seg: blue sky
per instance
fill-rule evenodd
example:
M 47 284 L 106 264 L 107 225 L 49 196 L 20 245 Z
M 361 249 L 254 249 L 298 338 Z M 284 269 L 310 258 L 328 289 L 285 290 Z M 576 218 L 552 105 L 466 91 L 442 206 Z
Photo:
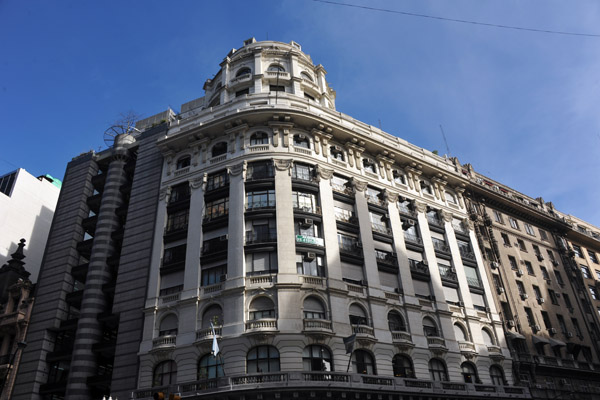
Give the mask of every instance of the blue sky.
M 557 208 L 600 226 L 600 162 L 600 37 L 567 36 L 487 27 L 333 5 L 310 0 L 204 1 L 13 1 L 0 1 L 0 110 L 3 144 L 0 148 L 0 175 L 21 166 L 35 175 L 48 173 L 61 179 L 68 161 L 80 153 L 104 147 L 102 134 L 121 113 L 132 110 L 146 117 L 202 96 L 202 84 L 217 72 L 219 63 L 231 48 L 240 48 L 244 39 L 298 41 L 317 64 L 323 64 L 336 94 L 338 110 L 430 150 L 447 153 L 439 126 L 443 125 L 451 153 L 463 163 L 471 162 L 476 170 L 530 196 L 553 202 Z M 504 1 L 456 0 L 346 0 L 350 3 L 443 17 L 540 29 L 600 34 L 600 4 L 597 0 L 568 2 L 554 0 Z

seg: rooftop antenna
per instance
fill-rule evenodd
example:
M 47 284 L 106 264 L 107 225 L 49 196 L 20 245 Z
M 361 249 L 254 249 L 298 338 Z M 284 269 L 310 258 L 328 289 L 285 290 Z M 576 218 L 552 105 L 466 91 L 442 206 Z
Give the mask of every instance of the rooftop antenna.
M 442 134 L 445 145 L 447 152 L 448 157 L 450 157 L 450 151 L 447 140 L 445 134 L 445 133 L 441 124 L 439 126 Z

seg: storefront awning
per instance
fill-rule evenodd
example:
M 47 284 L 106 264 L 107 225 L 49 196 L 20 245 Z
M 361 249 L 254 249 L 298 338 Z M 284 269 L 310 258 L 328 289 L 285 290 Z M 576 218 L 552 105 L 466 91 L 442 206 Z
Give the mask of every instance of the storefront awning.
M 554 339 L 550 338 L 549 340 L 551 347 L 565 347 L 566 345 L 565 343 L 559 340 Z
M 549 340 L 546 338 L 538 336 L 533 335 L 532 338 L 534 345 L 538 345 L 538 344 L 542 345 L 549 344 Z
M 522 340 L 526 340 L 525 336 L 522 335 L 516 332 L 506 332 L 506 337 L 511 340 L 518 340 L 518 339 Z

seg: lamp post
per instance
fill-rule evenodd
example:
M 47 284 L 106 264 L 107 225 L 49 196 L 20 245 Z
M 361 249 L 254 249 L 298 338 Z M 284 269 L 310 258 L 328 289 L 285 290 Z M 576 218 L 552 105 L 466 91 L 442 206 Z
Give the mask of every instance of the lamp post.
M 0 383 L 0 396 L 1 396 L 8 381 L 10 377 L 10 373 L 16 357 L 17 351 L 24 349 L 28 344 L 24 341 L 20 341 L 16 343 L 18 347 L 14 351 L 10 358 L 6 371 L 2 380 Z M 9 385 L 8 391 L 11 392 L 11 388 Z M 10 396 L 7 394 L 6 398 L 8 399 Z

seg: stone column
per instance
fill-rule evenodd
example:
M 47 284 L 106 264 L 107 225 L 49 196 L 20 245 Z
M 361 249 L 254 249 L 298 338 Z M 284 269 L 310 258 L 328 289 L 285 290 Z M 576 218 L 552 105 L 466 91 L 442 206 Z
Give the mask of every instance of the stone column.
M 181 299 L 193 298 L 198 296 L 198 291 L 200 286 L 201 270 L 200 261 L 200 252 L 202 241 L 202 223 L 204 207 L 204 192 L 206 177 L 205 176 L 190 180 L 190 205 L 188 222 L 186 254 L 184 278 L 184 287 L 181 295 Z
M 150 267 L 150 272 L 148 276 L 148 290 L 146 298 L 146 307 L 152 307 L 156 306 L 160 288 L 160 275 L 161 259 L 163 248 L 163 234 L 155 234 L 153 240 L 152 253 Z M 167 212 L 167 205 L 170 195 L 171 187 L 160 189 L 155 228 L 155 232 L 163 233 L 166 224 Z
M 275 189 L 277 213 L 276 214 L 277 232 L 278 254 L 278 283 L 285 282 L 297 282 L 298 280 L 295 261 L 296 257 L 294 221 L 291 178 L 290 174 L 292 162 L 291 160 L 274 160 L 275 168 Z
M 362 181 L 354 180 L 354 184 L 356 207 L 356 211 L 359 222 L 360 234 L 363 248 L 364 264 L 364 274 L 369 286 L 369 293 L 375 291 L 382 295 L 379 288 L 380 284 L 376 257 L 370 217 L 368 205 L 364 192 L 367 187 L 367 183 Z
M 245 228 L 244 211 L 245 213 L 245 192 L 244 181 L 245 177 L 246 163 L 244 162 L 228 167 L 228 172 L 230 181 L 228 231 L 228 272 L 227 270 L 228 280 L 235 279 L 245 276 L 244 242 Z
M 119 188 L 128 180 L 124 168 L 129 158 L 129 153 L 125 145 L 134 141 L 130 135 L 118 135 L 115 140 L 113 151 L 113 157 L 109 165 L 93 243 L 85 287 L 83 295 L 67 386 L 66 391 L 66 398 L 90 398 L 91 393 L 87 383 L 87 377 L 96 375 L 98 364 L 91 347 L 102 340 L 102 327 L 98 319 L 98 315 L 106 311 L 108 302 L 102 286 L 111 281 L 112 272 L 106 261 L 108 257 L 114 254 L 116 250 L 111 239 L 111 234 L 120 227 L 119 218 L 116 214 L 116 209 L 125 202 Z
M 322 213 L 322 227 L 325 246 L 327 252 L 326 257 L 327 273 L 327 277 L 334 280 L 342 280 L 342 274 L 340 261 L 339 248 L 337 236 L 337 226 L 336 222 L 333 195 L 331 184 L 331 179 L 333 175 L 333 170 L 318 167 L 320 202 Z

